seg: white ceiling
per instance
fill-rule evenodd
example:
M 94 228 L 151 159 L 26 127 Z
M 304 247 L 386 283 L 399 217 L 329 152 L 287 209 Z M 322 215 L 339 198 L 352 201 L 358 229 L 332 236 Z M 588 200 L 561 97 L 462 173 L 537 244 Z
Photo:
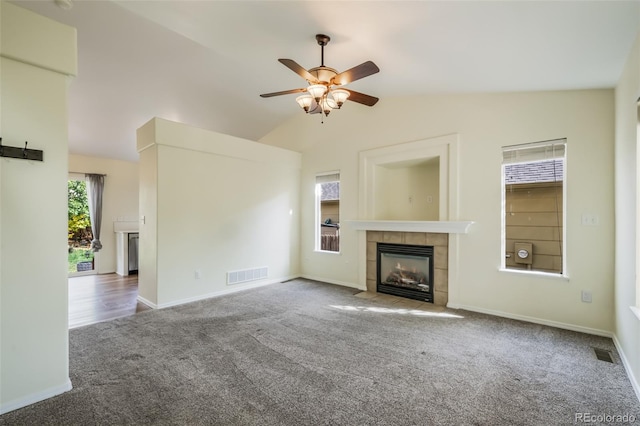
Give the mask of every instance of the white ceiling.
M 380 67 L 380 73 L 349 84 L 349 88 L 381 98 L 455 92 L 529 91 L 615 87 L 640 25 L 640 1 L 601 1 L 352 1 L 74 1 L 70 11 L 57 7 L 53 0 L 28 1 L 16 0 L 16 4 L 78 29 L 79 74 L 70 87 L 69 124 L 70 152 L 136 161 L 135 129 L 156 116 L 256 141 L 294 114 L 302 114 L 292 95 L 263 99 L 258 94 L 306 86 L 304 80 L 278 62 L 278 58 L 291 58 L 307 69 L 320 65 L 320 49 L 315 40 L 315 33 L 326 33 L 333 39 L 325 49 L 325 64 L 342 71 L 371 59 Z M 369 108 L 348 101 L 346 108 Z

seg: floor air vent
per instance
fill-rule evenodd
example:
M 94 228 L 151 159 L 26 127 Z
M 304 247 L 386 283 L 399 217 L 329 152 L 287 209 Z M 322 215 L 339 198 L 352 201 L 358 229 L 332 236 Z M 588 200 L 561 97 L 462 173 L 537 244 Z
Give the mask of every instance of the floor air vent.
M 593 349 L 598 360 L 605 361 L 605 362 L 614 363 L 613 359 L 612 358 L 611 352 L 607 350 L 597 348 L 593 348 Z
M 231 285 L 236 284 L 267 278 L 268 274 L 268 267 L 261 267 L 259 268 L 247 269 L 245 270 L 231 271 L 227 273 L 227 285 Z

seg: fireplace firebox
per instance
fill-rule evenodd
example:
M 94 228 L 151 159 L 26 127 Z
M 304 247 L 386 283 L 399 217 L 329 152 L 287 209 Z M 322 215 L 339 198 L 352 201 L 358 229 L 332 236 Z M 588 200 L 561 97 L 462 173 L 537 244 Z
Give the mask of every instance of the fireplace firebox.
M 401 244 L 377 243 L 377 292 L 384 293 L 433 303 L 434 299 L 433 278 L 434 274 L 433 267 L 433 260 L 434 250 L 433 246 L 425 246 Z

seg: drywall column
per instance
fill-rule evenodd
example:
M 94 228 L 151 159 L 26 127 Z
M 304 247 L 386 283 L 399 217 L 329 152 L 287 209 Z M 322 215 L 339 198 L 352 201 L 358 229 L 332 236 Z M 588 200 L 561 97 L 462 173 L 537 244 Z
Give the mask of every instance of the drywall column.
M 9 3 L 0 2 L 0 134 L 3 145 L 19 146 L 28 140 L 30 148 L 44 150 L 44 162 L 0 158 L 0 413 L 6 412 L 47 398 L 71 389 L 68 364 L 68 300 L 66 262 L 67 197 L 66 192 L 68 154 L 67 119 L 67 89 L 70 76 L 76 73 L 76 29 L 52 21 Z
M 301 155 L 295 152 L 156 118 L 138 129 L 138 150 L 140 154 L 140 216 L 145 218 L 140 222 L 139 295 L 141 302 L 160 308 L 284 280 L 299 276 L 299 190 Z M 230 271 L 243 279 L 226 281 Z
M 137 130 L 137 144 L 140 155 L 139 168 L 139 213 L 140 217 L 139 234 L 139 263 L 138 286 L 138 298 L 144 303 L 152 307 L 158 307 L 158 289 L 157 285 L 158 279 L 157 267 L 158 245 L 157 220 L 158 202 L 158 181 L 157 146 L 155 146 L 155 123 L 153 120 Z

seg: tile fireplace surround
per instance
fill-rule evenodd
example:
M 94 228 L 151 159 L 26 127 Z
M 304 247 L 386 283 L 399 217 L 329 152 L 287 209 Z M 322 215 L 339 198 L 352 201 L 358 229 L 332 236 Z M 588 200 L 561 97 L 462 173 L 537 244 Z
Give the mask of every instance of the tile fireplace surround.
M 380 242 L 398 244 L 426 245 L 434 247 L 434 275 L 433 279 L 434 291 L 434 305 L 446 306 L 448 301 L 448 245 L 449 235 L 445 233 L 413 232 L 385 231 L 366 231 L 366 237 L 367 251 L 366 258 L 367 262 L 366 269 L 366 283 L 367 291 L 376 293 L 376 276 L 377 272 L 376 263 L 376 243 Z

